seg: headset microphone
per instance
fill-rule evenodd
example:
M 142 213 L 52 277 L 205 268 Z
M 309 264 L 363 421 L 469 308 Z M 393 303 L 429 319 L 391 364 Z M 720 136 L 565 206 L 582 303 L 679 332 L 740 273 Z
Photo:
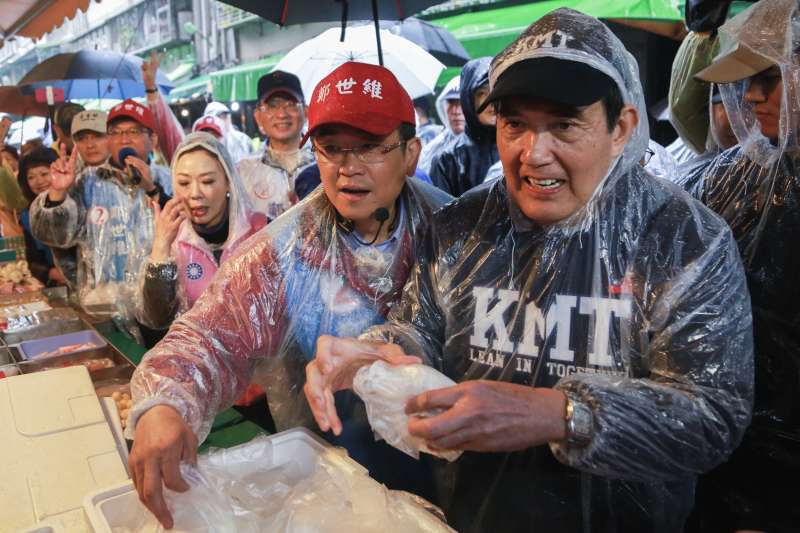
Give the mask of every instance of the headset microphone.
M 382 229 L 384 223 L 389 219 L 390 215 L 389 210 L 381 207 L 375 210 L 373 214 L 373 218 L 380 223 L 373 239 L 368 243 L 360 240 L 355 234 L 354 237 L 361 245 L 369 246 L 375 243 Z M 354 228 L 354 224 L 352 220 L 346 219 L 337 223 L 345 231 L 352 234 Z

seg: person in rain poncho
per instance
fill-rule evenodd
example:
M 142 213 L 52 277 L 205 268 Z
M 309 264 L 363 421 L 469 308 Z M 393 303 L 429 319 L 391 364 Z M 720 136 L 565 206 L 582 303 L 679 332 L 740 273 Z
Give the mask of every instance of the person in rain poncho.
M 498 161 L 494 112 L 491 106 L 480 112 L 476 110 L 486 97 L 489 90 L 488 81 L 490 58 L 486 57 L 470 61 L 463 67 L 460 78 L 460 101 L 465 121 L 465 129 L 452 144 L 441 149 L 433 159 L 428 173 L 433 183 L 455 197 L 483 182 L 490 167 Z
M 321 338 L 315 359 L 307 368 L 307 397 L 321 428 L 345 435 L 326 397 L 349 384 L 347 377 L 375 353 L 399 348 L 385 343 L 389 338 L 460 384 L 410 398 L 405 411 L 429 416 L 409 419 L 408 431 L 434 449 L 466 451 L 442 476 L 452 481 L 452 495 L 442 501 L 449 523 L 460 532 L 601 531 L 680 532 L 691 507 L 696 476 L 722 462 L 737 445 L 750 417 L 752 393 L 752 343 L 749 302 L 742 268 L 733 238 L 722 220 L 671 183 L 651 176 L 639 165 L 648 142 L 644 102 L 635 60 L 606 26 L 597 19 L 569 9 L 557 9 L 536 22 L 492 61 L 490 101 L 498 113 L 498 145 L 506 177 L 469 192 L 436 213 L 400 302 L 383 325 L 369 329 L 360 340 Z
M 464 130 L 465 124 L 463 112 L 461 108 L 459 83 L 461 76 L 456 76 L 448 82 L 436 100 L 436 110 L 440 120 L 445 127 L 436 137 L 423 147 L 418 166 L 424 173 L 429 174 L 433 158 L 446 149 Z
M 262 214 L 254 213 L 225 146 L 209 133 L 193 133 L 184 139 L 175 152 L 172 168 L 175 197 L 167 202 L 163 210 L 157 209 L 155 234 L 153 248 L 148 261 L 144 265 L 141 280 L 140 306 L 137 313 L 140 322 L 154 329 L 166 329 L 175 317 L 187 311 L 208 286 L 221 263 L 227 259 L 244 240 L 266 225 L 266 219 Z
M 739 145 L 723 152 L 708 165 L 684 177 L 685 188 L 725 219 L 734 234 L 743 261 L 752 305 L 755 354 L 755 401 L 752 424 L 732 459 L 699 483 L 698 504 L 711 516 L 712 526 L 705 531 L 748 529 L 775 531 L 794 531 L 800 523 L 800 509 L 797 505 L 798 491 L 786 488 L 795 486 L 800 472 L 800 289 L 796 271 L 800 261 L 800 163 L 798 146 L 800 89 L 797 74 L 800 63 L 800 8 L 795 0 L 763 0 L 726 22 L 720 29 L 720 50 L 711 66 L 697 74 L 700 79 L 720 84 L 720 92 Z
M 235 163 L 252 155 L 252 141 L 248 135 L 240 131 L 233 126 L 230 108 L 221 102 L 209 102 L 204 111 L 204 116 L 212 116 L 218 118 L 222 125 L 222 137 L 225 145 Z
M 153 211 L 150 204 L 154 199 L 163 205 L 169 198 L 162 187 L 168 185 L 162 175 L 169 176 L 169 170 L 157 171 L 145 162 L 157 141 L 154 118 L 150 109 L 132 100 L 127 100 L 112 108 L 108 116 L 108 143 L 112 156 L 106 164 L 87 167 L 76 177 L 75 168 L 76 150 L 68 160 L 65 154 L 53 164 L 50 190 L 38 196 L 31 204 L 30 220 L 33 237 L 50 246 L 60 248 L 78 247 L 78 288 L 80 303 L 90 312 L 118 314 L 132 320 L 141 265 L 152 249 L 153 229 Z M 119 155 L 125 147 L 142 156 L 126 156 L 124 168 L 120 163 Z
M 421 142 L 423 147 L 435 138 L 438 134 L 444 130 L 443 126 L 436 124 L 431 121 L 429 116 L 430 112 L 430 103 L 427 97 L 421 97 L 413 100 L 417 121 L 417 135 Z
M 238 163 L 238 169 L 256 211 L 264 213 L 270 220 L 274 220 L 297 201 L 294 191 L 296 177 L 303 168 L 315 161 L 308 147 L 300 147 L 302 130 L 305 120 L 305 107 L 301 84 L 295 75 L 281 71 L 275 71 L 260 78 L 258 82 L 258 104 L 254 116 L 262 133 L 266 135 L 268 140 L 260 154 L 245 159 Z
M 410 98 L 390 71 L 380 66 L 349 62 L 337 68 L 317 85 L 309 109 L 309 129 L 325 185 L 251 238 L 219 270 L 210 286 L 188 311 L 177 319 L 164 339 L 145 356 L 132 378 L 133 405 L 126 434 L 135 439 L 130 462 L 135 483 L 145 504 L 167 526 L 172 523 L 161 496 L 161 477 L 169 488 L 187 488 L 175 477 L 180 457 L 189 458 L 208 433 L 215 414 L 233 403 L 253 377 L 266 391 L 270 410 L 279 431 L 298 426 L 313 427 L 313 421 L 302 393 L 305 365 L 312 357 L 319 334 L 355 335 L 380 322 L 398 299 L 413 264 L 415 242 L 435 210 L 451 198 L 434 187 L 412 179 L 421 145 L 414 135 L 414 112 Z M 352 430 L 347 439 L 334 439 L 377 478 L 393 488 L 420 488 L 431 471 L 384 443 L 376 443 L 361 404 L 346 395 L 339 398 L 345 422 Z M 369 91 L 338 92 L 335 84 L 351 78 Z

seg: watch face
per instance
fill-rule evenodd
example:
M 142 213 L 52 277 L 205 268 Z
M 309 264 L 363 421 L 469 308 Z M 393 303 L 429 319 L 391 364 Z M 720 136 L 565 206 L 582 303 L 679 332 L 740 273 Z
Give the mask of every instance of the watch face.
M 580 402 L 570 401 L 571 407 L 571 415 L 567 426 L 570 444 L 585 445 L 589 443 L 593 437 L 594 433 L 594 414 L 590 407 Z

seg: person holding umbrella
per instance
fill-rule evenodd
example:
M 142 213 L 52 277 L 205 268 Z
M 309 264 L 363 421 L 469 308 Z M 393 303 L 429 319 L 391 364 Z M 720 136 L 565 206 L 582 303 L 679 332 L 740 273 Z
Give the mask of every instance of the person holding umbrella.
M 254 377 L 266 391 L 272 416 L 279 431 L 298 426 L 312 427 L 313 420 L 302 396 L 305 365 L 312 356 L 317 336 L 328 333 L 359 332 L 373 324 L 381 323 L 400 295 L 414 261 L 416 242 L 427 229 L 432 213 L 451 197 L 413 178 L 420 149 L 411 99 L 389 69 L 348 61 L 324 78 L 313 92 L 309 109 L 309 140 L 317 153 L 324 186 L 254 236 L 221 266 L 211 284 L 191 309 L 175 321 L 163 341 L 146 355 L 132 378 L 133 404 L 126 432 L 135 441 L 129 462 L 134 482 L 143 502 L 167 528 L 173 525 L 162 496 L 162 482 L 172 490 L 188 489 L 178 473 L 179 462 L 195 456 L 197 444 L 207 436 L 215 414 L 233 403 Z M 376 443 L 362 405 L 352 397 L 343 397 L 341 407 L 353 432 L 346 440 L 332 439 L 368 468 L 372 475 L 392 487 L 424 491 L 431 481 L 427 467 L 382 443 Z
M 298 200 L 294 192 L 295 179 L 303 168 L 314 162 L 314 157 L 308 147 L 301 147 L 302 129 L 305 122 L 305 113 L 304 96 L 299 79 L 295 75 L 282 71 L 275 71 L 261 77 L 258 82 L 258 105 L 255 110 L 254 117 L 262 133 L 268 138 L 261 154 L 239 161 L 238 170 L 248 191 L 255 210 L 266 215 L 270 220 L 274 220 Z
M 465 122 L 460 100 L 460 76 L 456 76 L 449 81 L 436 99 L 436 108 L 439 118 L 444 125 L 444 129 L 430 142 L 424 146 L 420 157 L 419 168 L 428 175 L 434 157 L 441 152 L 445 151 L 464 130 Z

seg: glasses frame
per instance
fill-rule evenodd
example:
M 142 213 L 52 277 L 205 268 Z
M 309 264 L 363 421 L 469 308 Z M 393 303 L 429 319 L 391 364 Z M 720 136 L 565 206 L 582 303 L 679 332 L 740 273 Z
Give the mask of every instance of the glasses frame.
M 340 165 L 345 163 L 348 153 L 352 153 L 355 158 L 362 163 L 369 164 L 378 164 L 384 162 L 388 154 L 399 147 L 407 144 L 409 140 L 402 140 L 396 143 L 390 144 L 377 144 L 372 150 L 379 149 L 381 150 L 375 154 L 380 156 L 379 160 L 370 161 L 365 159 L 366 152 L 360 153 L 356 150 L 363 149 L 365 145 L 353 148 L 340 148 L 342 154 L 337 158 L 333 158 L 326 153 L 313 139 L 310 147 L 312 152 L 321 154 L 327 160 L 332 163 Z

